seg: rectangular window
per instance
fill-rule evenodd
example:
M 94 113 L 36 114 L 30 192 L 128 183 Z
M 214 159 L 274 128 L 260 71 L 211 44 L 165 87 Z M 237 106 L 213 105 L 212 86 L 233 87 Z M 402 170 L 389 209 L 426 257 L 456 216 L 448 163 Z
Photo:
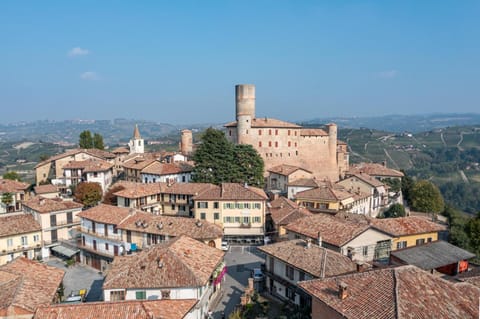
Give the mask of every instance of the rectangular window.
M 260 209 L 261 207 L 260 203 L 254 203 L 254 208 L 256 209 Z
M 239 216 L 235 216 L 234 219 L 235 223 L 240 223 L 240 217 Z
M 285 272 L 285 276 L 291 280 L 293 280 L 294 276 L 294 268 L 290 266 L 286 265 Z
M 397 242 L 397 249 L 399 249 L 406 248 L 407 244 L 407 242 L 405 241 L 400 241 L 402 242 Z
M 305 279 L 305 272 L 301 271 L 299 273 L 299 281 L 304 281 Z
M 295 300 L 295 293 L 294 289 L 290 288 L 292 287 L 287 287 L 286 292 L 286 294 L 287 298 L 293 301 Z
M 278 147 L 278 143 L 279 142 L 275 141 L 275 147 Z
M 108 251 L 109 250 L 109 246 L 108 243 L 105 243 L 105 250 Z
M 213 208 L 216 209 L 220 208 L 219 207 L 219 202 L 214 202 L 213 204 Z
M 272 142 L 270 140 L 268 143 L 269 148 L 270 147 L 272 146 Z
M 104 236 L 107 237 L 108 237 L 108 225 L 106 224 L 104 224 Z
M 50 215 L 50 226 L 56 226 L 57 224 L 57 222 L 56 215 L 52 215 L 54 214 Z
M 51 231 L 51 241 L 53 242 L 57 242 L 58 238 L 57 229 L 55 229 Z
M 220 213 L 216 212 L 214 214 L 214 220 L 219 220 L 220 218 L 219 219 L 219 214 Z
M 275 135 L 278 135 L 278 129 L 275 130 Z
M 253 217 L 253 223 L 261 223 L 261 217 L 257 216 Z
M 73 213 L 71 212 L 67 212 L 67 223 L 69 224 L 73 223 Z
M 125 291 L 123 290 L 121 291 L 111 291 L 110 294 L 110 301 L 118 301 L 125 300 Z
M 203 212 L 201 213 L 200 214 L 200 219 L 205 220 L 206 218 L 206 214 L 207 213 Z
M 432 238 L 430 237 L 428 237 L 427 239 L 427 243 L 428 241 L 429 243 L 432 242 Z
M 96 240 L 93 240 L 93 249 L 96 250 L 97 250 L 97 244 Z
M 262 147 L 262 142 L 260 140 L 258 143 L 258 147 Z
M 7 247 L 9 247 L 13 246 L 13 239 L 12 238 L 8 238 L 7 241 Z
M 368 246 L 363 246 L 363 251 L 362 252 L 364 257 L 367 256 L 368 256 Z
M 34 242 L 38 242 L 40 237 L 38 236 L 40 235 L 34 235 L 33 238 Z
M 131 233 L 131 231 L 129 230 L 127 230 L 126 233 L 127 242 L 130 243 L 132 242 Z
M 146 291 L 136 291 L 136 300 L 145 300 L 146 298 Z
M 250 217 L 246 216 L 242 217 L 242 221 L 245 225 L 246 224 L 250 223 Z
M 92 222 L 92 232 L 95 233 L 96 231 L 96 224 L 93 220 Z
M 21 244 L 25 246 L 26 245 L 28 245 L 28 237 L 26 236 L 22 236 L 21 239 Z
M 416 241 L 416 245 L 421 245 L 425 243 L 425 239 L 421 238 L 423 239 L 417 239 Z
M 273 130 L 269 129 L 269 135 L 272 135 L 272 131 Z
M 208 208 L 208 202 L 198 202 L 197 204 L 197 208 Z
M 258 135 L 262 135 L 262 130 L 258 130 Z
M 288 136 L 292 135 L 291 134 L 291 130 L 288 130 Z
M 288 147 L 291 147 L 291 141 L 288 141 Z

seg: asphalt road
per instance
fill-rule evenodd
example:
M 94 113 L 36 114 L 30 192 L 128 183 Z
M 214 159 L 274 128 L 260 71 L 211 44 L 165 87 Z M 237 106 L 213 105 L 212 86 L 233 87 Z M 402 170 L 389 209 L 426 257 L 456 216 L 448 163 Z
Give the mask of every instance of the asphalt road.
M 223 290 L 221 299 L 213 310 L 213 317 L 216 319 L 220 319 L 224 311 L 226 319 L 228 316 L 240 302 L 240 296 L 244 293 L 244 289 L 248 283 L 248 279 L 251 275 L 252 268 L 259 268 L 260 264 L 264 262 L 263 254 L 258 252 L 255 246 L 231 246 L 229 251 L 225 254 L 225 260 L 227 267 L 227 274 L 223 283 L 222 284 Z

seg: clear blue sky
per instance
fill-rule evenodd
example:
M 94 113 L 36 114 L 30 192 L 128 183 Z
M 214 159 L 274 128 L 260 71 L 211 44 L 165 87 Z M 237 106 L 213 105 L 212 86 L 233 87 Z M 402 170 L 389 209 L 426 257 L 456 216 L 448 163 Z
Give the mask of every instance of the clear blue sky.
M 480 1 L 384 1 L 206 1 L 6 1 L 0 1 L 0 93 L 1 123 L 41 119 L 110 119 L 122 117 L 181 124 L 231 121 L 234 117 L 234 84 L 253 83 L 257 88 L 257 116 L 267 116 L 292 121 L 320 117 L 449 112 L 480 112 Z

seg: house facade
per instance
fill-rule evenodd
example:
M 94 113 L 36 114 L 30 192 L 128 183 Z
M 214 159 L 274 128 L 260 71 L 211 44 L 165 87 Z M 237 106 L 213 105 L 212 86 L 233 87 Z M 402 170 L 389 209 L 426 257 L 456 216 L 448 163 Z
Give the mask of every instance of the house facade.
M 192 181 L 192 176 L 193 166 L 186 163 L 163 163 L 159 161 L 155 161 L 144 168 L 141 172 L 141 179 L 143 183 L 155 183 L 159 182 L 168 183 L 188 183 Z
M 76 186 L 82 182 L 98 183 L 101 187 L 104 194 L 112 182 L 113 176 L 113 168 L 114 164 L 101 160 L 95 160 L 91 159 L 84 161 L 72 161 L 64 165 L 63 169 L 64 171 L 63 185 L 66 187 Z
M 312 172 L 296 166 L 289 165 L 283 164 L 271 168 L 267 170 L 268 175 L 267 178 L 267 190 L 279 190 L 282 194 L 287 195 L 287 185 L 292 181 L 300 179 L 309 178 L 313 178 Z
M 81 212 L 83 205 L 72 201 L 64 200 L 59 198 L 51 199 L 36 196 L 24 203 L 24 209 L 25 213 L 31 214 L 41 227 L 42 253 L 42 258 L 46 258 L 50 256 L 50 248 L 51 248 L 59 244 L 61 240 L 68 240 L 72 239 L 72 231 L 80 225 L 80 218 L 77 214 Z
M 13 180 L 5 179 L 0 179 L 0 214 L 7 213 L 17 212 L 22 211 L 22 202 L 30 198 L 30 194 L 28 190 L 30 186 L 29 184 Z
M 194 196 L 195 214 L 195 218 L 204 221 L 219 225 L 223 228 L 224 238 L 226 241 L 242 243 L 263 243 L 265 232 L 265 225 L 267 196 L 264 191 L 258 188 L 236 183 L 223 183 L 207 190 L 200 194 Z
M 0 216 L 0 266 L 9 262 L 20 256 L 30 259 L 35 259 L 41 256 L 41 227 L 39 223 L 34 220 L 33 216 L 29 214 L 18 213 L 16 214 L 7 214 L 3 216 Z
M 116 257 L 105 279 L 103 286 L 104 301 L 135 300 L 193 299 L 198 301 L 192 312 L 195 319 L 204 319 L 208 312 L 210 302 L 218 292 L 226 270 L 224 260 L 224 251 L 218 250 L 186 236 L 182 236 L 163 244 L 154 246 L 134 256 L 120 256 Z M 133 275 L 126 276 L 129 273 Z

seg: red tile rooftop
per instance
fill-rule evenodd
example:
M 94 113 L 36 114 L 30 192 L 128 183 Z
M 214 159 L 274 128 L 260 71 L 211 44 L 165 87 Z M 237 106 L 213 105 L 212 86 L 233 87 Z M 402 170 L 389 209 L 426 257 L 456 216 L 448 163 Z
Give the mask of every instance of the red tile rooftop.
M 467 284 L 455 284 L 432 275 L 414 266 L 402 266 L 397 268 L 390 268 L 346 275 L 323 279 L 317 279 L 299 283 L 300 287 L 309 293 L 313 298 L 321 301 L 320 305 L 328 307 L 341 318 L 358 319 L 382 318 L 386 319 L 421 318 L 479 318 L 479 306 L 480 288 Z M 346 288 L 346 294 L 344 299 L 339 297 L 339 284 Z
M 32 232 L 41 231 L 41 227 L 39 223 L 35 220 L 31 214 L 22 214 L 24 213 L 15 215 L 9 214 L 4 214 L 5 216 L 0 215 L 0 237 L 4 237 L 14 235 L 18 235 Z
M 303 170 L 309 173 L 313 173 L 310 171 L 297 166 L 282 164 L 268 169 L 269 172 L 278 174 L 286 176 L 288 176 L 298 170 Z
M 23 206 L 27 207 L 31 209 L 40 213 L 47 213 L 68 210 L 82 209 L 83 205 L 82 204 L 67 200 L 63 200 L 60 198 L 51 199 L 38 196 L 36 196 L 23 203 Z
M 447 230 L 446 226 L 427 220 L 421 217 L 411 216 L 407 217 L 391 218 L 376 219 L 374 218 L 370 219 L 370 223 L 373 227 L 393 236 L 399 236 L 412 235 L 426 233 L 443 231 Z
M 100 204 L 96 206 L 80 212 L 77 216 L 100 223 L 108 224 L 117 225 L 129 216 L 129 214 L 134 214 L 135 210 L 131 212 L 130 208 L 114 206 L 110 205 Z
M 138 300 L 110 302 L 97 302 L 77 304 L 69 304 L 46 306 L 39 307 L 35 313 L 33 319 L 119 319 L 123 318 L 134 319 L 180 319 L 185 317 L 192 309 L 198 301 L 189 299 L 181 300 L 164 300 Z
M 30 184 L 25 183 L 14 180 L 4 179 L 0 179 L 0 193 L 10 192 L 13 193 L 23 191 L 30 187 Z

